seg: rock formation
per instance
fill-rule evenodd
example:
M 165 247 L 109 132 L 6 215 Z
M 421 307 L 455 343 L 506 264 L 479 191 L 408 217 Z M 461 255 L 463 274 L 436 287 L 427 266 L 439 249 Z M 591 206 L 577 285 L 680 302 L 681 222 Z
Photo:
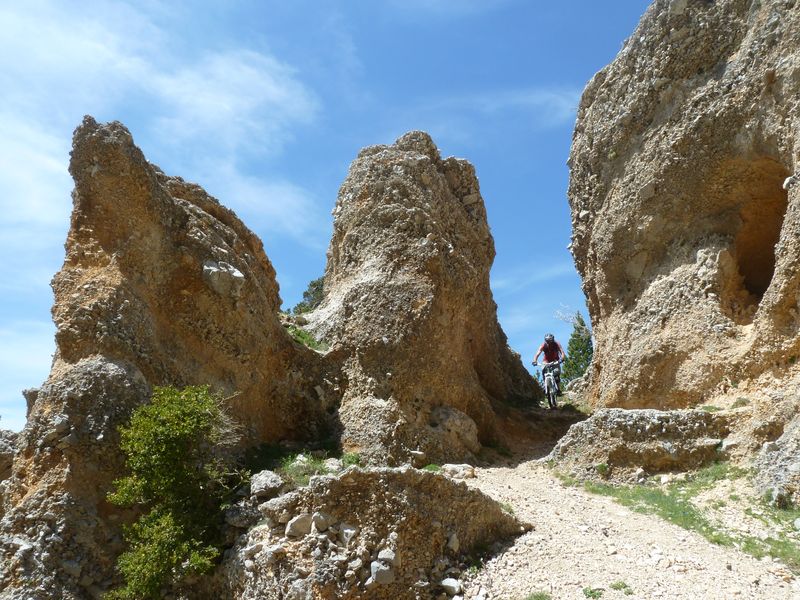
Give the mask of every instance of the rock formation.
M 165 174 L 147 161 L 121 123 L 100 125 L 88 116 L 75 131 L 70 171 L 75 181 L 73 213 L 63 268 L 53 279 L 57 350 L 50 375 L 41 388 L 25 391 L 30 415 L 19 438 L 0 438 L 0 588 L 3 599 L 97 598 L 114 583 L 114 562 L 122 547 L 120 525 L 133 516 L 110 505 L 105 498 L 123 469 L 118 430 L 157 385 L 207 385 L 223 395 L 232 417 L 244 426 L 244 443 L 316 442 L 343 434 L 345 443 L 375 463 L 385 464 L 429 453 L 430 460 L 461 459 L 480 451 L 480 443 L 495 440 L 493 403 L 530 400 L 538 391 L 498 326 L 487 278 L 494 252 L 473 168 L 463 160 L 442 159 L 426 134 L 409 134 L 392 147 L 373 147 L 362 152 L 341 192 L 327 276 L 328 299 L 314 317 L 314 329 L 335 344 L 326 356 L 296 343 L 279 321 L 280 300 L 274 271 L 259 240 L 236 216 L 198 186 Z M 466 547 L 512 521 L 496 517 L 500 508 L 483 506 L 488 521 L 459 531 Z M 471 504 L 448 492 L 441 499 L 466 510 Z M 352 520 L 367 519 L 368 505 L 352 505 Z
M 724 440 L 730 432 L 730 416 L 696 410 L 659 411 L 655 410 L 600 409 L 586 420 L 572 426 L 568 432 L 556 445 L 546 460 L 554 462 L 557 469 L 582 479 L 613 479 L 617 481 L 635 481 L 642 476 L 695 469 L 723 457 L 721 452 Z
M 11 473 L 11 467 L 16 450 L 16 444 L 17 434 L 13 432 L 5 430 L 0 430 L 0 483 L 8 478 Z
M 325 401 L 335 404 L 336 395 L 323 358 L 293 342 L 278 321 L 279 298 L 275 275 L 258 239 L 233 214 L 197 186 L 165 175 L 147 161 L 119 122 L 101 126 L 88 116 L 75 132 L 70 170 L 75 182 L 74 207 L 64 266 L 53 280 L 57 351 L 49 378 L 38 391 L 28 391 L 29 419 L 18 441 L 12 476 L 4 484 L 5 515 L 0 523 L 0 586 L 6 598 L 79 598 L 98 595 L 109 585 L 114 561 L 121 548 L 118 512 L 104 500 L 113 479 L 123 472 L 117 430 L 136 406 L 148 400 L 151 386 L 205 384 L 228 396 L 231 413 L 245 425 L 249 441 L 312 438 L 332 429 Z
M 673 408 L 695 405 L 738 384 L 764 376 L 786 381 L 800 373 L 800 311 L 797 303 L 800 286 L 800 10 L 795 0 L 760 2 L 745 0 L 655 0 L 614 62 L 596 74 L 582 95 L 571 154 L 569 194 L 573 223 L 572 251 L 582 278 L 597 341 L 589 395 L 597 406 Z
M 768 496 L 774 504 L 782 508 L 800 505 L 800 419 L 795 418 L 777 440 L 765 443 L 755 462 L 756 468 L 756 484 L 761 493 Z
M 504 538 L 519 534 L 526 528 L 496 503 L 481 493 L 437 474 L 405 467 L 398 469 L 350 469 L 340 475 L 315 477 L 307 487 L 263 503 L 259 508 L 264 520 L 239 539 L 223 566 L 226 590 L 220 595 L 244 599 L 277 598 L 361 599 L 431 598 L 442 592 L 442 582 L 452 575 L 454 569 L 463 568 L 462 557 Z
M 333 345 L 333 351 L 342 358 L 347 384 L 339 414 L 343 427 L 343 445 L 358 450 L 375 462 L 406 460 L 411 450 L 423 451 L 431 462 L 466 459 L 496 437 L 494 405 L 506 402 L 530 402 L 542 394 L 509 346 L 499 326 L 489 284 L 489 272 L 494 256 L 494 246 L 474 169 L 467 161 L 451 158 L 443 159 L 427 133 L 410 132 L 390 146 L 373 146 L 361 150 L 340 190 L 334 213 L 334 229 L 324 281 L 325 297 L 321 305 L 308 316 L 310 329 Z

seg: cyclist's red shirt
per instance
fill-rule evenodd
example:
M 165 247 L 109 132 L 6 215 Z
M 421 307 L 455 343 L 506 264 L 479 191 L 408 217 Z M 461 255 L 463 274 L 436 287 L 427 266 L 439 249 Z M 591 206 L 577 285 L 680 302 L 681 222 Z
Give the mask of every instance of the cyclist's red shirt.
M 560 360 L 560 345 L 555 341 L 551 344 L 546 343 L 548 342 L 543 343 L 539 349 L 539 353 L 544 352 L 544 357 L 546 362 L 554 362 Z

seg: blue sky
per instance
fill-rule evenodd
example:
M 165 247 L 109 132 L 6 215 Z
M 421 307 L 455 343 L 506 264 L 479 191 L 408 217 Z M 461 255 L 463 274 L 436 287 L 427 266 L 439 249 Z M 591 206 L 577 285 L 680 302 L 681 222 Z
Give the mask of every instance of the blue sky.
M 566 247 L 570 238 L 566 164 L 579 94 L 590 77 L 613 58 L 649 3 L 645 0 L 536 2 L 529 0 L 324 0 L 200 2 L 93 2 L 32 0 L 0 3 L 0 252 L 0 426 L 19 430 L 24 423 L 23 388 L 38 386 L 47 377 L 54 348 L 49 279 L 60 268 L 71 205 L 67 167 L 72 131 L 84 114 L 125 123 L 148 158 L 167 172 L 199 183 L 233 210 L 260 236 L 276 269 L 285 307 L 297 303 L 308 281 L 322 274 L 337 190 L 358 150 L 365 145 L 389 143 L 410 129 L 429 131 L 443 154 L 468 158 L 476 167 L 498 253 L 491 276 L 500 319 L 512 345 L 529 362 L 545 331 L 553 331 L 565 346 L 571 327 L 556 318 L 556 311 L 586 310 L 579 282 Z

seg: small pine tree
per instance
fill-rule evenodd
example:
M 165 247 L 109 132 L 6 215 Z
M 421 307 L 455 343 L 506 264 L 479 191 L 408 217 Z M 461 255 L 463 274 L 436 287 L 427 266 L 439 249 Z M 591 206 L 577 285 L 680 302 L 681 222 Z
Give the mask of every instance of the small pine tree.
M 584 320 L 580 312 L 577 311 L 573 319 L 573 331 L 569 338 L 567 350 L 567 358 L 564 362 L 562 372 L 562 380 L 567 382 L 580 377 L 586 372 L 592 360 L 593 350 L 591 335 L 591 331 Z
M 310 281 L 307 288 L 303 293 L 303 300 L 296 305 L 293 309 L 294 314 L 301 314 L 315 309 L 322 301 L 324 297 L 324 290 L 323 286 L 324 282 L 324 276 Z

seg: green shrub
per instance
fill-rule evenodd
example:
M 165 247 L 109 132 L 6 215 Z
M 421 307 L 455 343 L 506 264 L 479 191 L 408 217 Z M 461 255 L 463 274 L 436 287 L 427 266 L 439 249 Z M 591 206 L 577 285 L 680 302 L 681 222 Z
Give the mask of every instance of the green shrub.
M 744 397 L 738 397 L 734 402 L 731 407 L 732 408 L 734 409 L 749 405 L 749 403 L 750 403 L 748 399 Z
M 295 341 L 311 349 L 319 351 L 327 351 L 329 347 L 325 342 L 317 340 L 314 336 L 307 331 L 295 325 L 288 325 L 287 330 Z
M 151 402 L 135 410 L 128 425 L 120 428 L 121 446 L 130 474 L 114 482 L 115 490 L 107 497 L 113 505 L 142 508 L 145 512 L 136 522 L 124 528 L 124 538 L 129 548 L 118 558 L 118 568 L 125 580 L 125 585 L 107 596 L 116 599 L 149 599 L 162 597 L 162 588 L 176 587 L 186 575 L 205 573 L 211 569 L 221 547 L 222 506 L 242 482 L 243 476 L 231 469 L 232 461 L 226 458 L 225 447 L 238 442 L 238 431 L 224 411 L 219 397 L 212 395 L 207 386 L 178 389 L 171 387 L 155 388 Z
M 361 463 L 361 459 L 359 453 L 349 453 L 347 452 L 342 454 L 341 460 L 344 467 L 353 466 L 359 466 Z
M 440 472 L 442 469 L 440 465 L 434 464 L 429 464 L 422 468 L 425 470 L 431 472 L 436 473 Z
M 613 590 L 622 592 L 626 595 L 632 595 L 633 591 L 627 583 L 621 580 L 619 580 L 610 584 L 609 587 Z
M 500 505 L 502 509 L 502 510 L 511 515 L 514 515 L 515 513 L 513 506 L 509 503 L 501 503 Z
M 608 475 L 609 471 L 609 467 L 607 463 L 598 463 L 595 467 L 597 473 L 604 477 Z
M 552 596 L 548 592 L 538 591 L 540 592 L 535 592 L 527 596 L 525 600 L 552 600 Z
M 309 454 L 299 454 L 288 456 L 284 458 L 278 471 L 284 478 L 296 487 L 308 485 L 311 476 L 325 474 L 329 473 L 323 458 L 317 458 Z
M 594 588 L 584 587 L 582 591 L 586 598 L 597 599 L 601 598 L 603 594 L 603 588 Z

